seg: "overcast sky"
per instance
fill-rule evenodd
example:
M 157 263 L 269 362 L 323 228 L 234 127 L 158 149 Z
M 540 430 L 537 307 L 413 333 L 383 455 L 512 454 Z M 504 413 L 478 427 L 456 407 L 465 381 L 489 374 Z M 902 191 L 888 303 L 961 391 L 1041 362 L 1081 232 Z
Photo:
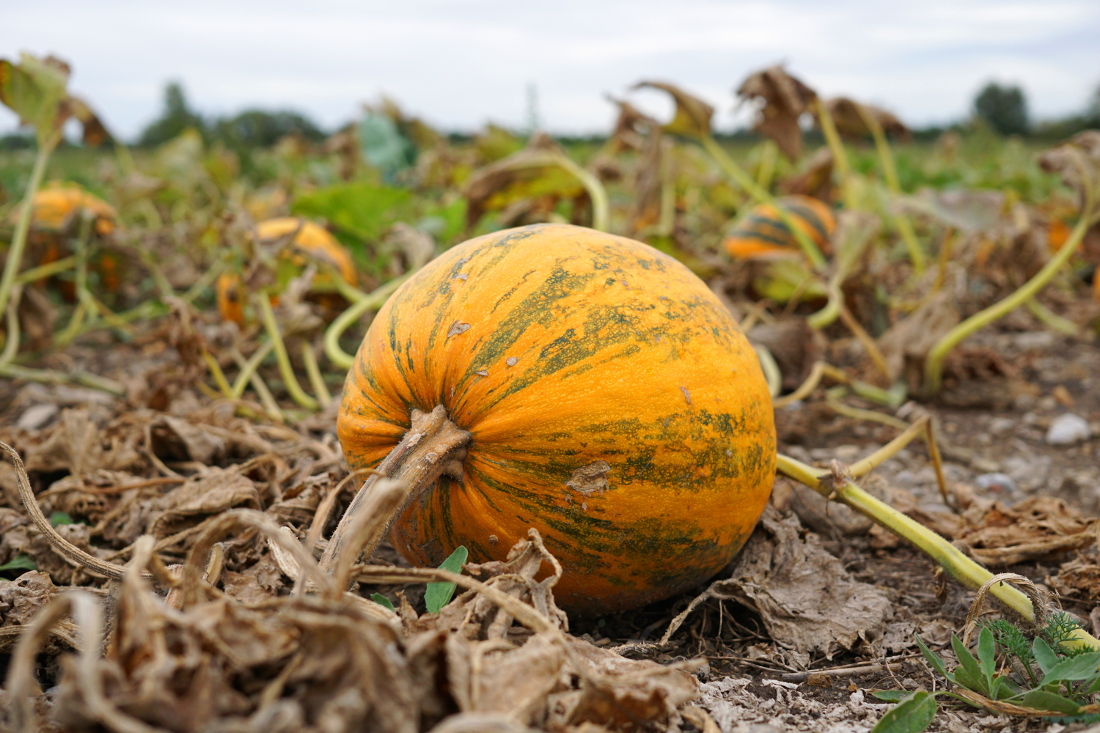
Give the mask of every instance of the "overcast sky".
M 633 83 L 644 78 L 671 81 L 703 97 L 718 108 L 717 127 L 728 129 L 736 124 L 732 91 L 749 72 L 785 60 L 790 71 L 825 96 L 844 94 L 886 107 L 914 126 L 948 122 L 968 115 L 974 95 L 989 80 L 1023 86 L 1034 119 L 1051 118 L 1079 111 L 1100 83 L 1100 3 L 1095 0 L 924 0 L 902 3 L 865 0 L 784 0 L 771 2 L 700 0 L 597 0 L 527 3 L 514 0 L 318 0 L 308 3 L 244 0 L 211 2 L 0 0 L 0 57 L 15 58 L 20 51 L 59 55 L 74 66 L 71 89 L 91 103 L 116 133 L 130 139 L 161 112 L 164 83 L 181 80 L 192 106 L 204 114 L 229 114 L 251 107 L 296 109 L 329 130 L 356 115 L 360 104 L 388 94 L 410 113 L 444 129 L 474 130 L 488 121 L 521 128 L 528 120 L 527 88 L 534 85 L 541 126 L 555 132 L 607 131 L 615 115 L 604 94 L 624 95 Z M 664 100 L 652 92 L 632 96 L 640 107 L 665 112 Z M 15 116 L 0 108 L 0 134 L 15 129 Z

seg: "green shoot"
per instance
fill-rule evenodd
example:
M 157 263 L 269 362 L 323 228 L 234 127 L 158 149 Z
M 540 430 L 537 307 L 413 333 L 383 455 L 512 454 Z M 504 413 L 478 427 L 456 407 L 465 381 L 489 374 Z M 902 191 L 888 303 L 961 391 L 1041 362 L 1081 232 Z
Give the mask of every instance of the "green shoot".
M 437 613 L 451 601 L 456 589 L 456 584 L 449 582 L 433 582 L 427 584 L 425 595 L 425 602 L 428 613 Z M 464 546 L 459 546 L 439 567 L 439 569 L 459 574 L 468 557 L 468 549 Z

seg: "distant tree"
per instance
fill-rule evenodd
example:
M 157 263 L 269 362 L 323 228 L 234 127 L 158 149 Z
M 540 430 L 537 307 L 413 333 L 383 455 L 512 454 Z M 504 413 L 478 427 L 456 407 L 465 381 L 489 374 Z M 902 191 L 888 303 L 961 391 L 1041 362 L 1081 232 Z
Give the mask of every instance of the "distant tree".
M 974 105 L 976 115 L 985 121 L 998 132 L 1003 135 L 1020 135 L 1027 134 L 1029 127 L 1027 105 L 1024 93 L 1018 86 L 1004 86 L 991 82 L 984 87 L 975 98 Z
M 290 111 L 280 111 L 248 110 L 233 117 L 220 119 L 212 126 L 211 135 L 213 139 L 222 141 L 228 146 L 235 149 L 264 148 L 269 147 L 287 135 L 295 133 L 312 142 L 321 142 L 325 137 L 324 133 L 309 119 L 298 113 Z
M 146 127 L 139 137 L 139 145 L 146 146 L 156 146 L 176 137 L 189 127 L 194 127 L 202 131 L 204 127 L 204 121 L 199 115 L 189 108 L 182 86 L 177 82 L 172 82 L 165 86 L 164 99 L 164 110 L 159 118 Z
M 1085 112 L 1085 116 L 1088 126 L 1096 128 L 1100 127 L 1100 85 L 1094 91 L 1090 98 Z

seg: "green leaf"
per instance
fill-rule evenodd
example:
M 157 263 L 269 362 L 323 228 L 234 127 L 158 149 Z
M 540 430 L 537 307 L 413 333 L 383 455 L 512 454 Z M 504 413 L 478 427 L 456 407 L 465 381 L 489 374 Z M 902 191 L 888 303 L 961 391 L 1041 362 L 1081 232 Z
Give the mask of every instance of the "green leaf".
M 363 157 L 382 173 L 384 180 L 391 183 L 399 173 L 411 167 L 416 158 L 416 150 L 412 143 L 401 135 L 394 121 L 387 115 L 366 110 L 359 124 L 359 135 Z
M 982 675 L 985 681 L 986 689 L 992 692 L 994 687 L 994 675 L 996 668 L 996 646 L 992 632 L 987 627 L 983 627 L 979 635 L 978 652 L 978 658 Z
M 1020 704 L 1026 707 L 1072 715 L 1079 711 L 1080 705 L 1060 695 L 1044 690 L 1032 690 L 1024 695 Z
M 1055 667 L 1060 661 L 1059 657 L 1046 641 L 1040 637 L 1036 637 L 1032 646 L 1032 651 L 1036 660 L 1044 674 Z
M 878 699 L 889 702 L 898 702 L 909 698 L 913 693 L 903 690 L 878 690 L 876 691 L 871 691 L 872 696 Z
M 1090 652 L 1060 661 L 1048 670 L 1046 670 L 1041 684 L 1045 686 L 1049 684 L 1064 681 L 1076 681 L 1093 679 L 1097 676 L 1100 665 L 1100 652 Z
M 935 698 L 931 693 L 920 691 L 912 694 L 887 712 L 873 728 L 871 733 L 920 733 L 928 728 L 934 718 L 938 708 Z
M 18 555 L 10 561 L 0 566 L 0 572 L 20 570 L 31 571 L 37 570 L 36 563 L 29 556 L 23 555 Z
M 391 601 L 384 595 L 377 593 L 370 594 L 370 599 L 392 611 L 397 612 Z
M 951 679 L 951 675 L 947 672 L 945 663 L 941 657 L 930 650 L 919 636 L 915 634 L 915 640 L 922 654 L 935 671 L 939 673 L 943 677 Z
M 0 60 L 0 101 L 18 115 L 22 123 L 31 125 L 35 130 L 39 145 L 44 147 L 56 144 L 62 126 L 67 116 L 61 109 L 67 97 L 66 86 L 70 70 L 65 64 L 52 57 L 43 60 L 23 52 L 19 65 L 15 65 L 7 60 Z
M 52 527 L 56 527 L 66 525 L 74 524 L 73 518 L 66 512 L 56 511 L 50 514 L 49 521 Z
M 377 241 L 395 221 L 407 219 L 412 216 L 415 202 L 410 191 L 364 182 L 356 182 L 320 188 L 297 198 L 292 207 L 292 213 L 301 216 L 327 219 L 334 227 L 362 241 Z
M 437 613 L 449 603 L 454 594 L 456 587 L 455 583 L 445 582 L 435 582 L 427 584 L 425 595 L 425 604 L 429 613 Z M 456 573 L 460 573 L 468 557 L 468 550 L 464 546 L 460 546 L 440 565 L 440 569 Z
M 960 683 L 969 688 L 984 693 L 989 691 L 985 686 L 981 668 L 977 660 L 957 636 L 953 634 L 951 641 L 953 650 L 959 662 L 959 668 L 955 669 L 955 674 Z

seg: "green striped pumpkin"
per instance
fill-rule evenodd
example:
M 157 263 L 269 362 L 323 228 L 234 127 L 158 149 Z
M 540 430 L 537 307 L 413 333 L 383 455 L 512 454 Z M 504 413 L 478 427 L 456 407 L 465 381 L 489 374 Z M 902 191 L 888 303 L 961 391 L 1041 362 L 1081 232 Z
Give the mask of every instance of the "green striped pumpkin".
M 798 257 L 801 253 L 797 241 L 786 223 L 779 217 L 775 206 L 766 203 L 757 205 L 735 223 L 734 227 L 723 243 L 726 253 L 737 259 L 770 259 L 778 257 Z M 796 224 L 824 253 L 828 254 L 832 235 L 836 227 L 836 220 L 830 208 L 818 199 L 801 195 L 794 195 L 776 199 L 776 204 L 784 210 Z
M 468 546 L 472 561 L 500 560 L 535 526 L 565 569 L 555 593 L 564 609 L 585 614 L 614 612 L 664 598 L 702 582 L 729 562 L 749 536 L 768 499 L 775 471 L 775 436 L 770 398 L 754 352 L 724 306 L 684 265 L 642 243 L 570 225 L 535 225 L 479 237 L 449 250 L 407 281 L 381 309 L 363 341 L 347 379 L 337 427 L 347 460 L 353 468 L 375 467 L 409 430 L 411 411 L 444 406 L 452 422 L 472 435 L 460 479 L 445 477 L 415 498 L 394 523 L 391 539 L 399 552 L 416 565 L 436 566 L 458 545 Z

